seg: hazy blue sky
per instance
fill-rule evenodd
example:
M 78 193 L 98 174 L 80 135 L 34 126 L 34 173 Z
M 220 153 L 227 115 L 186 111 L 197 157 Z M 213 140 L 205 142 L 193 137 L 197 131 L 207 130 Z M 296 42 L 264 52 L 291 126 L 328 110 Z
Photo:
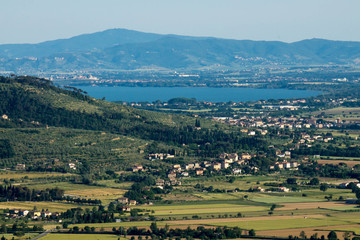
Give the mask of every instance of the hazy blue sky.
M 31 43 L 69 37 L 85 33 L 90 33 L 113 28 L 125 28 L 142 31 L 158 33 L 167 33 L 200 36 L 209 36 L 238 39 L 294 41 L 311 38 L 323 38 L 337 40 L 347 40 L 360 41 L 360 0 L 0 0 L 0 43 Z

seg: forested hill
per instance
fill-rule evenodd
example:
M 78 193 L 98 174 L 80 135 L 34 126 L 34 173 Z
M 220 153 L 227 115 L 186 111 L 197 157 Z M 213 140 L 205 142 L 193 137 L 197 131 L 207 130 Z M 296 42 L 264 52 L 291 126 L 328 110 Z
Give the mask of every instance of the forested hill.
M 195 118 L 178 115 L 167 114 L 136 109 L 118 104 L 92 98 L 86 95 L 76 88 L 62 89 L 55 86 L 48 80 L 31 77 L 16 77 L 12 78 L 0 77 L 0 128 L 43 128 L 47 126 L 74 129 L 102 131 L 112 134 L 122 135 L 175 147 L 181 147 L 185 145 L 193 146 L 190 150 L 197 155 L 215 157 L 223 151 L 235 151 L 240 148 L 246 149 L 255 148 L 262 149 L 263 141 L 256 138 L 250 138 L 239 133 L 232 133 L 216 128 L 213 123 L 206 122 L 207 127 L 200 130 L 195 129 Z M 4 151 L 4 157 L 12 154 Z M 9 143 L 5 141 L 4 146 Z
M 11 71 L 17 74 L 55 71 L 64 72 L 76 70 L 136 70 L 148 69 L 157 70 L 165 69 L 169 70 L 182 69 L 188 70 L 228 68 L 237 69 L 254 66 L 276 66 L 281 65 L 285 66 L 334 64 L 345 65 L 358 65 L 360 61 L 360 42 L 336 41 L 321 39 L 312 39 L 289 43 L 277 41 L 263 41 L 237 40 L 203 37 L 196 37 L 173 35 L 166 35 L 147 33 L 122 29 L 111 29 L 101 32 L 82 35 L 67 39 L 62 39 L 35 44 L 6 44 L 0 45 L 0 58 L 1 62 L 0 71 Z
M 3 127 L 46 126 L 65 127 L 79 129 L 100 130 L 124 134 L 139 135 L 146 139 L 146 129 L 158 131 L 158 136 L 162 132 L 172 128 L 181 126 L 183 117 L 178 117 L 179 122 L 175 118 L 165 114 L 149 112 L 128 107 L 117 104 L 95 99 L 84 94 L 80 89 L 72 88 L 64 89 L 54 86 L 51 81 L 34 77 L 22 76 L 13 78 L 0 77 L 0 115 L 5 114 L 11 120 L 2 119 L 1 123 Z

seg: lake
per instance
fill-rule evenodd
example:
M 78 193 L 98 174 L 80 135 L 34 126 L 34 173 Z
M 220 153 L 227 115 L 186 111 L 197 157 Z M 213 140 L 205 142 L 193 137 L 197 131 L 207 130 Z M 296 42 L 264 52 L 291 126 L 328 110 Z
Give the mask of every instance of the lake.
M 152 102 L 157 100 L 166 101 L 172 98 L 178 97 L 195 98 L 199 101 L 224 102 L 232 101 L 237 102 L 254 101 L 259 100 L 276 99 L 299 98 L 309 97 L 318 95 L 322 92 L 317 91 L 303 90 L 273 89 L 236 88 L 209 88 L 187 87 L 94 87 L 91 86 L 87 87 L 78 87 L 89 93 L 88 95 L 98 99 L 105 97 L 106 100 L 111 101 L 140 102 Z

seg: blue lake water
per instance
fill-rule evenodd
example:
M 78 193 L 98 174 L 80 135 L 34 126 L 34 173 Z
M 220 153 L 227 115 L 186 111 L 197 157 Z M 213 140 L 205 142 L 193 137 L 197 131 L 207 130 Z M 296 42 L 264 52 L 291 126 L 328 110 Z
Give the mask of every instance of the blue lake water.
M 157 100 L 166 101 L 172 98 L 178 97 L 195 98 L 200 101 L 222 102 L 226 102 L 230 101 L 239 102 L 273 99 L 304 98 L 318 95 L 322 92 L 317 91 L 303 90 L 273 89 L 236 88 L 212 88 L 178 87 L 78 87 L 87 92 L 89 96 L 100 99 L 104 97 L 109 101 L 141 102 L 152 102 Z

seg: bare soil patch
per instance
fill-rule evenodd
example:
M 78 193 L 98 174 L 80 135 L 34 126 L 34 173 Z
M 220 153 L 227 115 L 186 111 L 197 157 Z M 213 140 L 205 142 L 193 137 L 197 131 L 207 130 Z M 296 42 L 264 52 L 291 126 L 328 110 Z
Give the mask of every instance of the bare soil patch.
M 356 165 L 360 164 L 360 161 L 341 160 L 332 160 L 328 159 L 330 160 L 321 159 L 320 161 L 320 159 L 316 161 L 320 164 L 324 164 L 339 165 L 339 163 L 344 163 L 348 165 L 346 166 L 353 167 Z

